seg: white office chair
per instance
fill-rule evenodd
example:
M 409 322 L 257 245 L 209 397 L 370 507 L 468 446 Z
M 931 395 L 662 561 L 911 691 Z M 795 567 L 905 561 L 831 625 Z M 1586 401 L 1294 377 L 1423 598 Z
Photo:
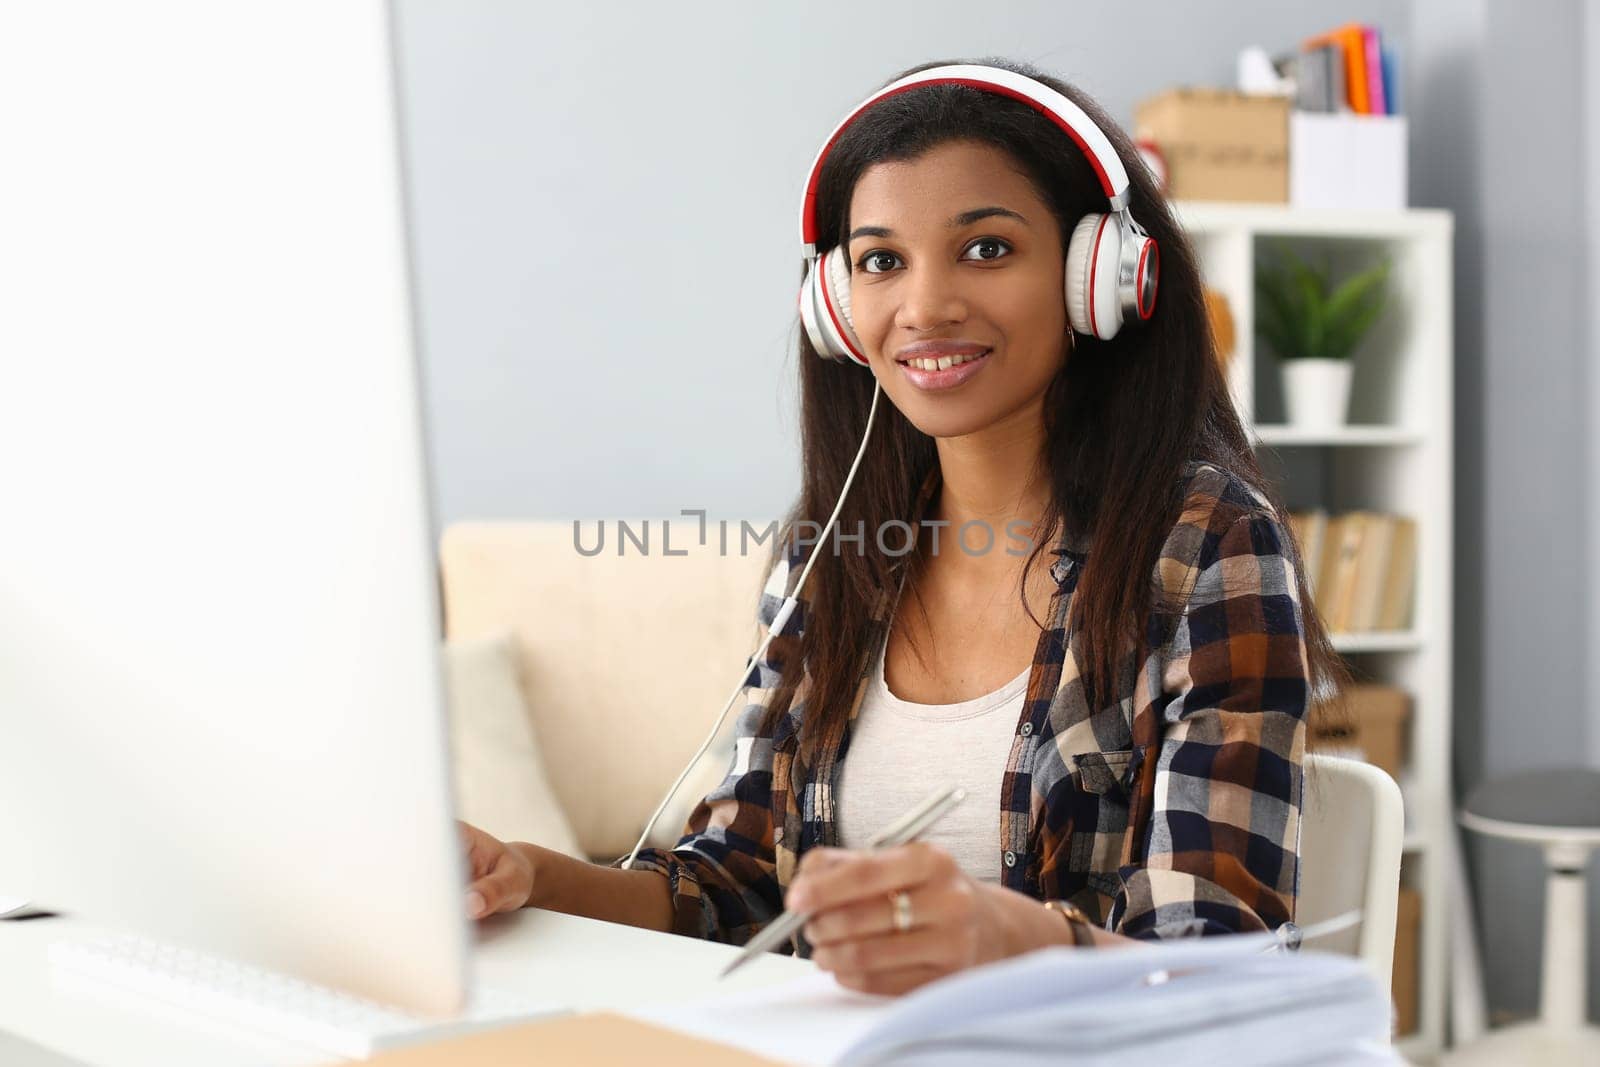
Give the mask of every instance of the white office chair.
M 1399 787 L 1387 773 L 1367 763 L 1338 756 L 1316 754 L 1305 756 L 1305 783 L 1301 813 L 1300 886 L 1295 922 L 1302 927 L 1360 909 L 1361 923 L 1307 943 L 1306 947 L 1355 955 L 1366 963 L 1386 993 L 1390 992 L 1404 828 L 1403 803 Z

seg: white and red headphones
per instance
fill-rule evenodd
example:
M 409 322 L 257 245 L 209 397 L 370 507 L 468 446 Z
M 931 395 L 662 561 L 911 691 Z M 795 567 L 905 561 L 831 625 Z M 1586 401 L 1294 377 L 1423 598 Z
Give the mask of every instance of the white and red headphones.
M 850 316 L 849 266 L 846 248 L 838 245 L 818 264 L 816 207 L 817 187 L 824 160 L 843 129 L 862 112 L 884 98 L 927 84 L 961 84 L 1016 99 L 1032 106 L 1068 134 L 1089 160 L 1109 201 L 1110 213 L 1088 213 L 1078 222 L 1068 244 L 1065 275 L 1065 297 L 1071 328 L 1081 334 L 1110 341 L 1128 318 L 1149 319 L 1155 307 L 1160 257 L 1156 241 L 1131 217 L 1128 205 L 1129 182 L 1124 166 L 1101 129 L 1072 100 L 1036 80 L 1005 69 L 975 64 L 954 64 L 929 68 L 895 81 L 861 103 L 836 126 L 813 161 L 801 208 L 802 243 L 807 265 L 798 300 L 801 320 L 815 350 L 826 359 L 869 365 Z

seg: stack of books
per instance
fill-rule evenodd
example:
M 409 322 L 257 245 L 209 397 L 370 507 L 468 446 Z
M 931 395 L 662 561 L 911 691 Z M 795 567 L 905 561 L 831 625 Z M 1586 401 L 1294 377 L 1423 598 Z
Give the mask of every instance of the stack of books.
M 1330 632 L 1341 633 L 1405 630 L 1411 626 L 1417 550 L 1417 523 L 1411 517 L 1361 510 L 1331 516 L 1323 509 L 1290 514 L 1291 525 L 1317 609 Z
M 1303 42 L 1296 61 L 1296 107 L 1303 111 L 1328 112 L 1350 111 L 1357 114 L 1380 115 L 1398 114 L 1397 85 L 1394 49 L 1383 42 L 1380 30 L 1370 25 L 1351 23 L 1312 37 Z

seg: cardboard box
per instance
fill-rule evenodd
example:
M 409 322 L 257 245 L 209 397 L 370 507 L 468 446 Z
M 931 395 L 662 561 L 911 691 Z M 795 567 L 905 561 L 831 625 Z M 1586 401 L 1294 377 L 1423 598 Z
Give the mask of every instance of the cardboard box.
M 1286 203 L 1289 198 L 1289 97 L 1242 93 L 1230 90 L 1189 87 L 1169 90 L 1140 103 L 1135 110 L 1135 138 L 1153 140 L 1165 159 L 1168 173 L 1167 196 L 1179 199 Z
M 1329 707 L 1314 708 L 1309 721 L 1309 747 L 1313 750 L 1355 755 L 1380 768 L 1398 781 L 1405 759 L 1405 728 L 1410 712 L 1410 694 L 1399 687 L 1376 684 L 1353 684 L 1344 692 L 1342 700 Z
M 648 1050 L 648 1062 L 666 1065 L 693 1065 L 697 1067 L 782 1067 L 779 1062 L 751 1051 L 609 1011 L 593 1011 L 506 1026 L 384 1051 L 365 1061 L 372 1067 L 500 1067 L 507 1064 L 585 1064 L 594 1067 L 631 1067 L 647 1058 L 640 1050 Z
M 1366 115 L 1351 113 L 1318 113 L 1294 111 L 1289 120 L 1289 201 L 1295 208 L 1330 209 L 1401 210 L 1408 206 L 1407 121 L 1405 115 Z
M 1418 891 L 1403 887 L 1399 891 L 1397 907 L 1396 936 L 1392 974 L 1392 993 L 1396 1009 L 1396 1036 L 1417 1032 L 1418 1027 L 1419 979 L 1420 895 Z

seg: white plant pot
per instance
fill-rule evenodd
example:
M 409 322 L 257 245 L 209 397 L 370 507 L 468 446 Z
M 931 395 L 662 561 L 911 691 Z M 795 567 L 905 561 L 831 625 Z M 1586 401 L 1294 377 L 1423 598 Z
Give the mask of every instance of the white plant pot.
M 1346 423 L 1351 385 L 1352 364 L 1348 359 L 1300 358 L 1282 361 L 1282 379 L 1290 424 L 1303 429 L 1324 430 L 1341 428 Z

